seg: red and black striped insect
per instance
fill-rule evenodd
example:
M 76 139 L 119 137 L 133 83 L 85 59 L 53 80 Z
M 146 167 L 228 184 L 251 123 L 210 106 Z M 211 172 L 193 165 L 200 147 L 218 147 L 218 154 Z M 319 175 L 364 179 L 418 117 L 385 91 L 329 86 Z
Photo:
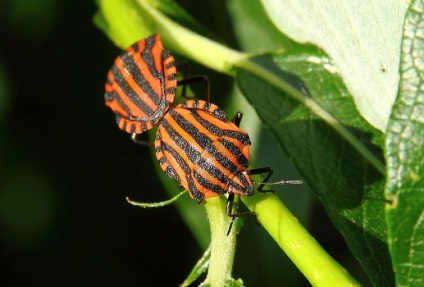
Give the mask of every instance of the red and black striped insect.
M 154 35 L 135 43 L 122 52 L 116 59 L 108 74 L 105 89 L 105 101 L 107 106 L 110 107 L 115 114 L 118 125 L 121 129 L 129 133 L 134 133 L 138 134 L 151 129 L 156 124 L 157 124 L 170 107 L 174 100 L 177 85 L 176 70 L 173 56 L 163 47 L 159 35 Z
M 177 86 L 200 82 L 206 82 L 206 89 L 209 89 L 208 79 L 204 76 L 198 76 L 187 78 L 177 81 L 177 70 L 174 59 L 170 52 L 164 49 L 159 35 L 155 34 L 145 39 L 140 40 L 129 47 L 118 56 L 109 71 L 105 87 L 106 92 L 105 97 L 106 106 L 112 109 L 116 116 L 116 121 L 120 129 L 132 134 L 132 138 L 136 141 L 134 136 L 149 130 L 158 123 L 174 102 Z
M 248 170 L 250 140 L 248 134 L 239 128 L 242 115 L 240 112 L 231 122 L 222 110 L 209 102 L 209 83 L 206 77 L 198 76 L 177 81 L 177 70 L 172 55 L 162 47 L 159 35 L 153 35 L 130 46 L 116 59 L 107 77 L 105 98 L 106 104 L 115 113 L 117 122 L 121 129 L 131 134 L 133 141 L 143 144 L 147 143 L 137 140 L 135 136 L 158 125 L 158 129 L 154 145 L 159 163 L 166 174 L 180 183 L 197 202 L 215 196 L 228 194 L 227 213 L 230 217 L 244 216 L 252 213 L 241 213 L 233 212 L 234 195 L 253 195 L 253 187 L 250 174 L 267 173 L 263 183 L 270 178 L 272 171 L 270 167 Z M 208 101 L 190 100 L 172 108 L 177 86 L 201 81 L 206 82 L 206 93 Z M 262 191 L 263 185 L 259 185 L 258 191 Z
M 232 211 L 234 195 L 245 195 L 250 196 L 254 193 L 250 174 L 268 173 L 264 181 L 268 180 L 272 173 L 272 169 L 268 167 L 251 170 L 247 170 L 250 158 L 249 150 L 251 142 L 247 133 L 239 128 L 242 114 L 238 113 L 233 121 L 228 120 L 226 114 L 218 107 L 211 103 L 199 100 L 189 100 L 169 110 L 160 122 L 155 141 L 156 157 L 166 174 L 179 182 L 181 186 L 187 190 L 192 198 L 199 202 L 211 197 L 228 194 L 227 213 L 232 217 L 241 215 Z M 263 185 L 259 185 L 258 191 L 262 191 Z

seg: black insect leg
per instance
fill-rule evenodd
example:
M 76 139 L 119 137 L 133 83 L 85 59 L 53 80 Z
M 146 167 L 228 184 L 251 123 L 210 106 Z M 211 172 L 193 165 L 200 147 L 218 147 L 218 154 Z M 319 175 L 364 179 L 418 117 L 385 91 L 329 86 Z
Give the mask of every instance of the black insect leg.
M 226 212 L 229 217 L 231 217 L 231 221 L 227 232 L 227 236 L 228 236 L 232 228 L 234 222 L 237 217 L 242 217 L 255 216 L 256 219 L 256 215 L 255 212 L 248 211 L 246 212 L 233 212 L 234 200 L 234 198 L 235 194 L 231 193 L 229 193 L 226 206 Z
M 272 167 L 260 167 L 262 168 L 258 168 L 252 169 L 248 171 L 249 175 L 263 174 L 267 173 L 264 180 L 263 181 L 259 183 L 259 187 L 257 189 L 258 192 L 273 192 L 271 191 L 263 191 L 263 188 L 271 177 L 273 173 L 273 171 Z
M 232 121 L 238 128 L 240 124 L 243 116 L 243 113 L 239 112 L 238 111 L 231 121 Z
M 259 223 L 256 217 L 256 213 L 254 212 L 249 211 L 245 212 L 233 212 L 234 200 L 234 198 L 235 194 L 231 193 L 229 193 L 226 206 L 226 211 L 227 215 L 231 217 L 231 222 L 229 228 L 227 232 L 227 237 L 230 232 L 232 228 L 234 222 L 237 217 L 241 217 L 254 216 L 257 223 L 259 224 Z M 249 175 L 251 175 L 262 174 L 267 173 L 263 181 L 259 183 L 259 186 L 257 190 L 259 192 L 273 192 L 272 190 L 268 190 L 264 191 L 263 188 L 271 177 L 273 173 L 273 169 L 270 167 L 261 167 L 263 168 L 259 168 L 253 169 L 248 171 Z M 242 114 L 238 113 L 235 118 L 238 122 L 239 123 L 241 119 Z M 233 121 L 234 123 L 234 118 Z
M 189 73 L 190 67 L 190 62 L 189 62 L 186 60 L 181 60 L 176 66 L 177 72 L 181 74 L 183 78 L 187 78 Z
M 179 63 L 178 63 L 176 67 L 178 72 L 183 76 L 182 80 L 178 81 L 177 84 L 178 86 L 182 86 L 182 95 L 184 98 L 188 98 L 186 95 L 186 86 L 189 85 L 203 82 L 205 85 L 205 94 L 207 102 L 210 102 L 210 85 L 208 77 L 204 75 L 190 76 L 188 76 L 190 67 L 190 63 L 189 62 L 185 60 Z
M 197 75 L 199 76 L 188 77 L 181 80 L 177 82 L 178 87 L 179 86 L 182 86 L 183 90 L 182 91 L 182 96 L 186 98 L 187 98 L 186 93 L 186 86 L 189 85 L 197 83 L 204 83 L 205 85 L 205 93 L 207 102 L 210 102 L 210 85 L 208 77 L 204 75 Z
M 131 139 L 134 143 L 145 146 L 150 147 L 154 147 L 154 144 L 151 142 L 143 140 L 141 140 L 138 138 L 138 134 L 134 133 L 131 134 Z

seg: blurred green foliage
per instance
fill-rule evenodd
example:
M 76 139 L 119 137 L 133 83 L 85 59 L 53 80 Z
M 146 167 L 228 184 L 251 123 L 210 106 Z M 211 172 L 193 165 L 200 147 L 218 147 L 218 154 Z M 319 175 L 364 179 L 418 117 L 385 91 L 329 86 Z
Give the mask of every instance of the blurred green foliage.
M 2 185 L 2 189 L 0 195 L 0 223 L 1 229 L 5 231 L 4 236 L 10 243 L 19 244 L 27 244 L 44 237 L 46 232 L 50 229 L 53 221 L 55 210 L 55 205 L 54 192 L 47 181 L 41 176 L 30 171 L 23 171 L 23 172 L 11 174 Z

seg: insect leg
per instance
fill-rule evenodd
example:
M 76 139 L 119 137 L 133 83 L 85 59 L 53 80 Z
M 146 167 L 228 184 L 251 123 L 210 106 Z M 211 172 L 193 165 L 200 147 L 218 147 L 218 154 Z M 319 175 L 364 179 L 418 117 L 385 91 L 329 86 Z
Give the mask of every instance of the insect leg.
M 189 74 L 190 66 L 190 62 L 186 60 L 181 60 L 177 65 L 176 63 L 176 68 L 179 73 L 184 77 L 182 78 L 187 78 L 188 74 Z
M 238 128 L 240 124 L 243 116 L 243 113 L 239 112 L 238 111 L 231 121 L 232 121 Z
M 263 191 L 263 188 L 266 183 L 271 177 L 273 173 L 273 171 L 272 167 L 260 167 L 262 168 L 257 168 L 249 170 L 248 173 L 251 175 L 259 174 L 263 174 L 267 173 L 264 180 L 263 181 L 259 183 L 259 186 L 257 190 L 259 192 L 273 192 L 271 191 Z
M 138 138 L 138 134 L 134 133 L 132 133 L 131 136 L 131 140 L 135 143 L 141 145 L 150 147 L 154 147 L 154 144 L 151 142 L 143 140 L 141 140 Z
M 209 79 L 204 75 L 193 76 L 191 77 L 188 76 L 190 68 L 190 64 L 188 61 L 184 60 L 177 64 L 176 68 L 178 72 L 183 76 L 182 80 L 178 81 L 177 84 L 178 86 L 182 86 L 182 96 L 187 99 L 186 92 L 186 86 L 191 84 L 196 83 L 204 82 L 205 86 L 205 93 L 207 101 L 208 102 L 210 102 L 210 88 Z
M 235 193 L 229 193 L 226 206 L 226 212 L 229 217 L 231 217 L 231 221 L 227 232 L 227 237 L 230 232 L 232 228 L 234 222 L 237 217 L 242 217 L 255 216 L 256 219 L 256 215 L 255 212 L 248 211 L 244 212 L 233 212 L 234 200 Z
M 189 85 L 197 83 L 204 83 L 205 85 L 205 93 L 207 102 L 210 102 L 210 85 L 208 77 L 204 75 L 197 75 L 199 76 L 194 76 L 185 78 L 177 82 L 177 85 L 183 87 L 182 96 L 185 97 L 186 97 L 186 85 Z

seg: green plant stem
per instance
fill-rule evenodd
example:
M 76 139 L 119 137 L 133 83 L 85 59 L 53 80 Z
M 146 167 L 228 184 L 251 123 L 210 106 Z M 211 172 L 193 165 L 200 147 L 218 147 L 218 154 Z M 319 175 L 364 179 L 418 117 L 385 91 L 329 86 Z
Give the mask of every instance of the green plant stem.
M 226 213 L 226 198 L 222 196 L 208 198 L 205 205 L 210 224 L 211 234 L 211 254 L 208 272 L 206 279 L 202 285 L 214 287 L 221 287 L 225 285 L 225 281 L 231 279 L 232 268 L 234 259 L 236 240 L 236 228 L 232 228 L 230 233 L 227 237 L 227 232 L 231 219 Z
M 304 228 L 289 210 L 284 205 L 274 193 L 257 193 L 251 197 L 241 197 L 243 202 L 252 211 L 256 212 L 258 220 L 304 275 L 313 286 L 361 286 L 345 269 L 332 258 Z
M 101 16 L 96 15 L 96 18 L 104 18 L 105 24 L 104 22 L 105 27 L 101 26 L 101 27 L 108 35 L 115 44 L 121 48 L 124 49 L 139 39 L 144 38 L 151 34 L 151 30 L 148 29 L 146 21 L 140 16 L 138 4 L 133 0 L 98 0 L 97 2 L 101 12 Z
M 151 20 L 151 27 L 153 31 L 160 31 L 161 36 L 162 36 L 173 51 L 176 51 L 197 62 L 223 73 L 234 75 L 234 71 L 232 69 L 234 62 L 242 59 L 245 55 L 237 51 L 228 48 L 200 35 L 193 32 L 173 21 L 159 11 L 150 3 L 152 1 L 140 0 L 136 0 L 145 13 Z
M 151 0 L 98 0 L 98 4 L 101 10 L 105 27 L 101 27 L 119 48 L 124 49 L 133 43 L 154 33 L 160 34 L 168 49 L 177 52 L 194 61 L 226 74 L 234 76 L 234 62 L 240 61 L 246 54 L 233 50 L 191 31 L 175 22 L 159 11 L 155 1 Z M 96 15 L 98 19 L 101 16 Z

